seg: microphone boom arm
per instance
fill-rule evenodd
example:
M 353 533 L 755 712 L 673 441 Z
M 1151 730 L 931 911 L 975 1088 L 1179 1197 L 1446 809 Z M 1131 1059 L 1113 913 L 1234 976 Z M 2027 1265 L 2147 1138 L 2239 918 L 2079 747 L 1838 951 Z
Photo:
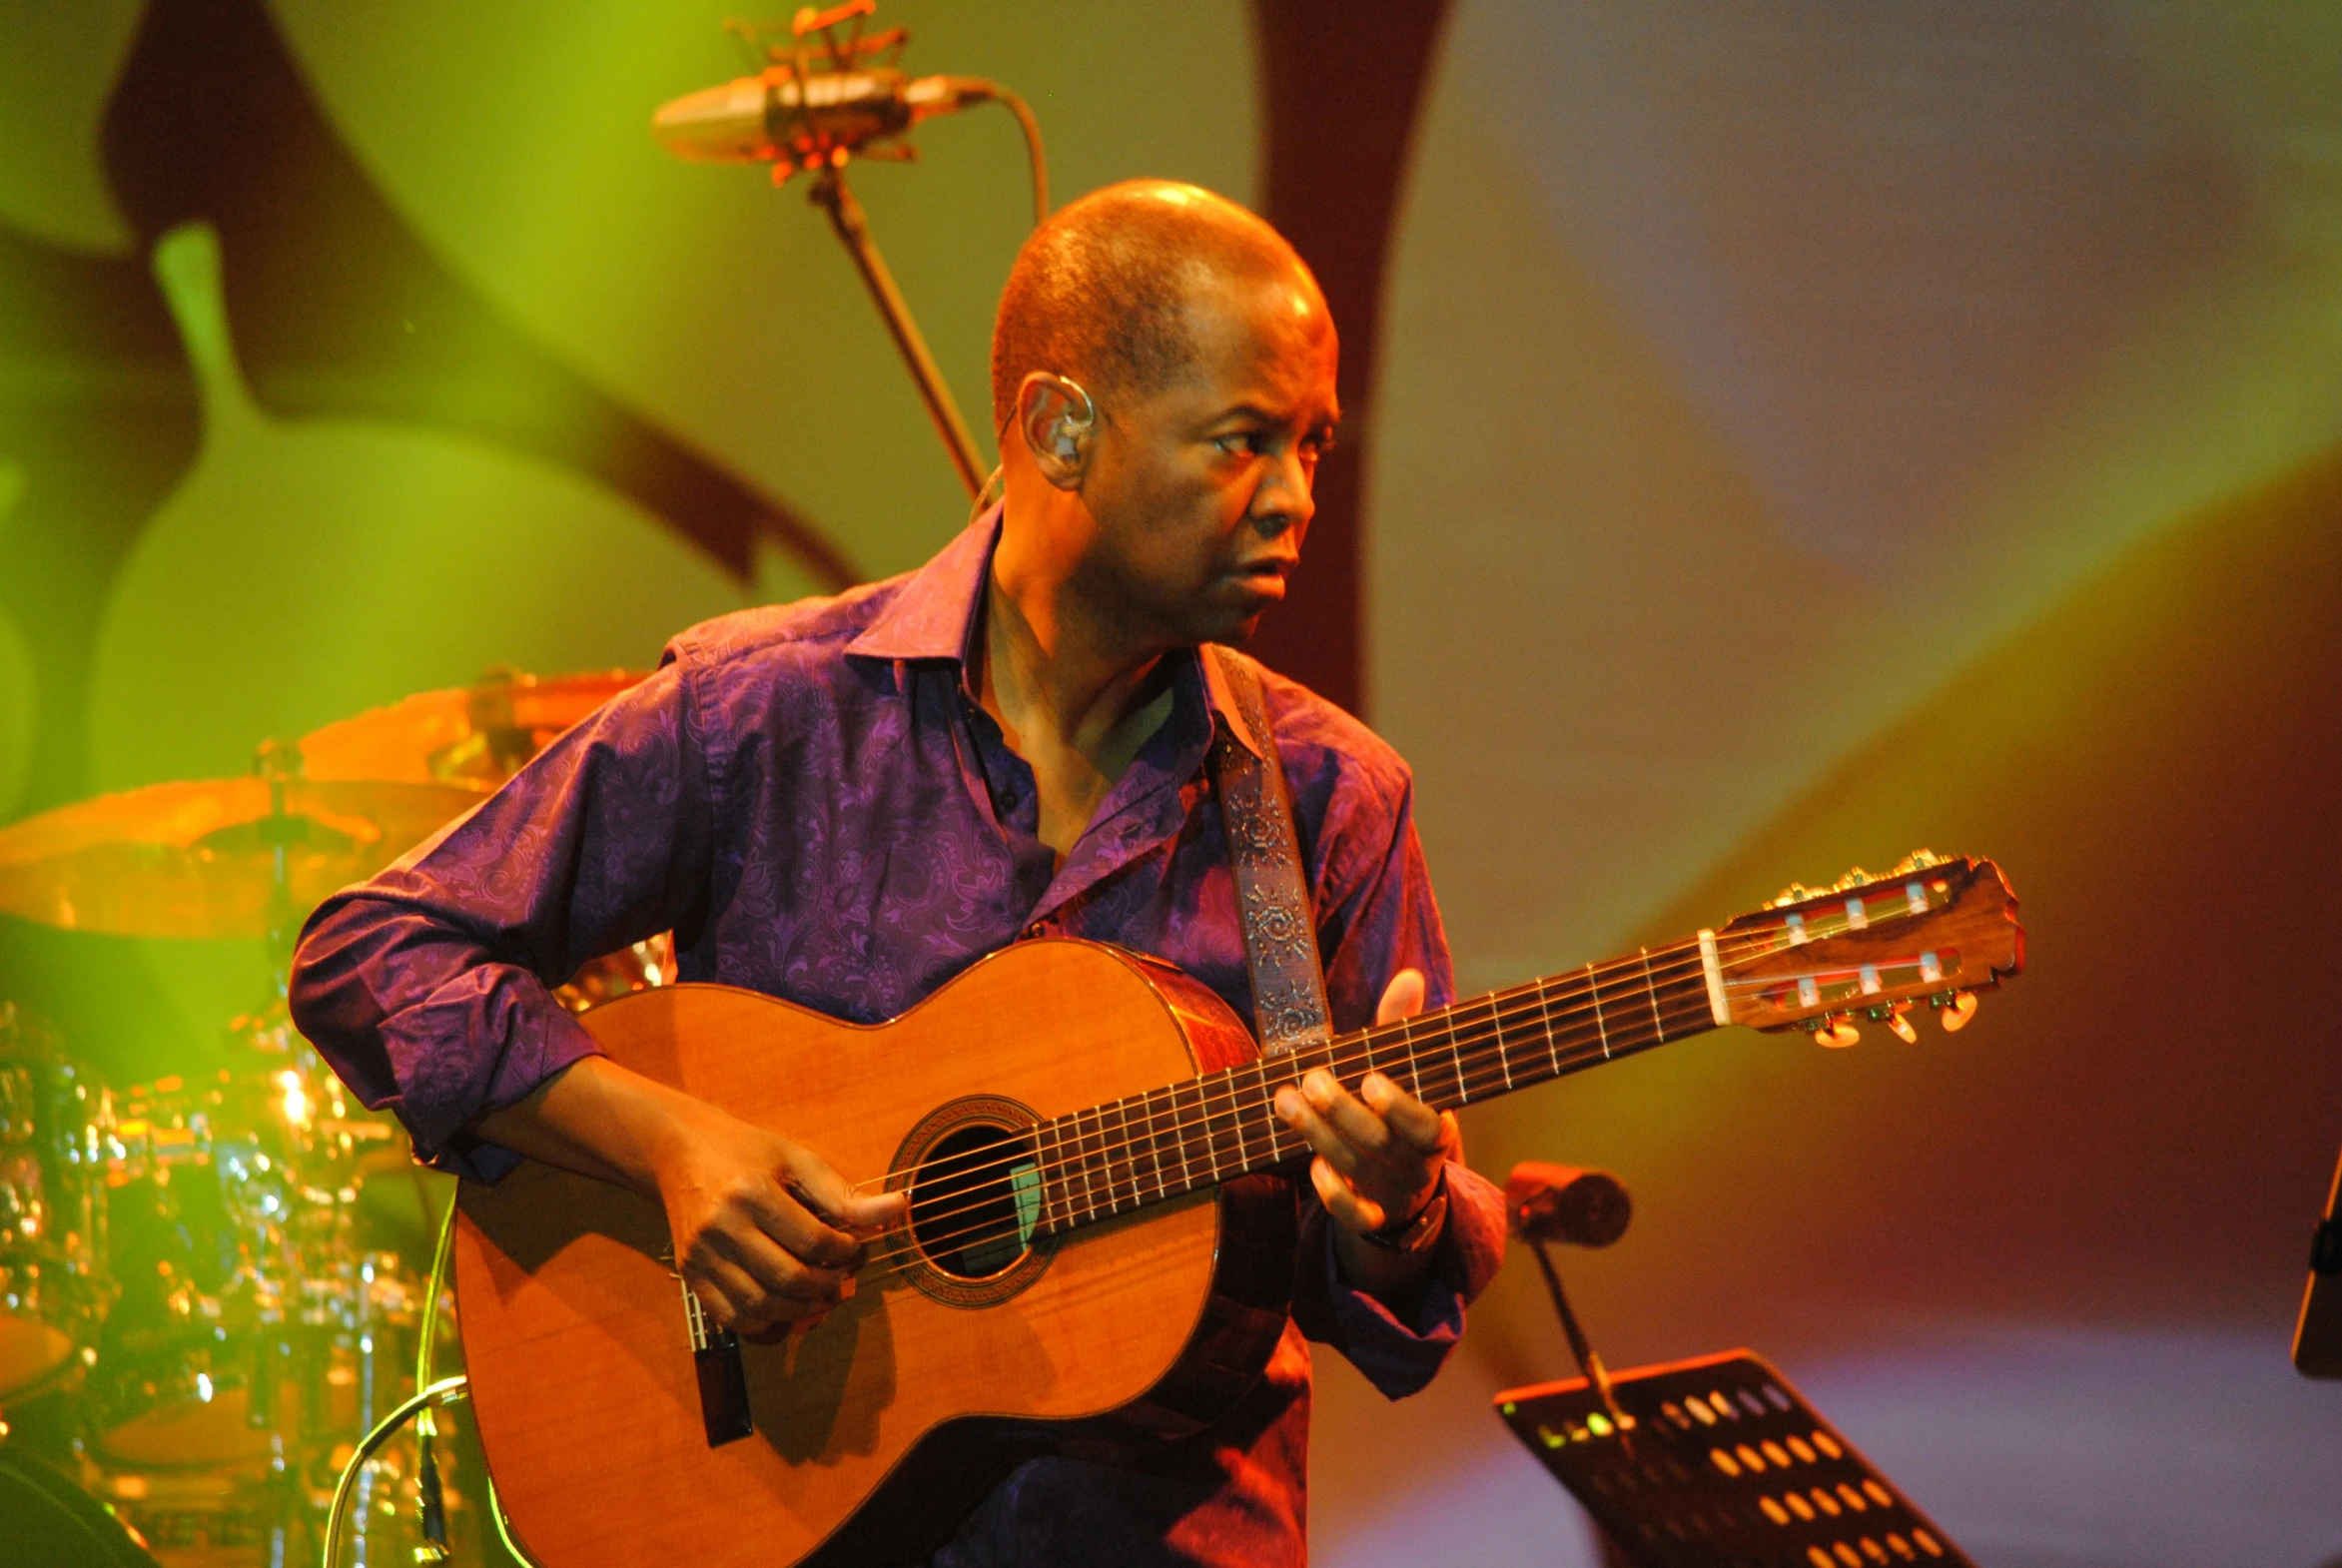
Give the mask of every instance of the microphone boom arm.
M 981 451 L 869 231 L 864 210 L 844 182 L 842 170 L 832 166 L 819 172 L 810 191 L 811 199 L 824 210 L 866 284 L 892 337 L 904 358 L 917 389 L 963 482 L 972 497 L 980 494 L 987 479 Z

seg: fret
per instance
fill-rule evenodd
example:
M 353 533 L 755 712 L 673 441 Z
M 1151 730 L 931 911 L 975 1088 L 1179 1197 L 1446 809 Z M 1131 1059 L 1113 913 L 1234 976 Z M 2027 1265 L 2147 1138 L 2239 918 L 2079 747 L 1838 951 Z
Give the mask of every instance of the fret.
M 1221 1147 L 1221 1158 L 1230 1175 L 1242 1174 L 1247 1168 L 1244 1143 L 1245 1129 L 1241 1088 L 1245 1068 L 1241 1066 L 1227 1070 L 1223 1077 L 1220 1133 L 1225 1137 Z
M 1420 1067 L 1411 1034 L 1411 1020 L 1401 1019 L 1399 1023 L 1403 1054 L 1412 1088 L 1413 1097 L 1419 1101 L 1423 1098 L 1420 1076 Z
M 1163 1106 L 1156 1132 L 1156 1145 L 1159 1170 L 1166 1196 L 1176 1195 L 1191 1188 L 1192 1183 L 1187 1175 L 1179 1105 L 1180 1084 L 1172 1084 L 1162 1093 Z M 1173 1158 L 1178 1165 L 1175 1173 L 1170 1168 Z
M 1073 1166 L 1066 1165 L 1066 1118 L 1053 1116 L 1050 1120 L 1050 1139 L 1057 1147 L 1057 1199 L 1064 1215 L 1058 1225 L 1070 1232 L 1073 1227 Z
M 1610 1060 L 1612 1055 L 1607 1027 L 1605 1022 L 1599 994 L 1599 981 L 1593 966 L 1589 964 L 1586 968 L 1588 994 L 1591 1000 L 1604 1060 Z
M 1098 1114 L 1094 1112 L 1077 1114 L 1076 1124 L 1078 1156 L 1082 1177 L 1083 1195 L 1086 1216 L 1095 1220 L 1098 1210 L 1098 1193 L 1093 1177 L 1093 1164 L 1091 1136 L 1083 1124 L 1082 1117 Z
M 1152 1130 L 1149 1115 L 1149 1098 L 1145 1093 L 1130 1098 L 1123 1113 L 1126 1135 L 1124 1162 L 1129 1173 L 1132 1201 L 1135 1206 L 1145 1201 L 1145 1186 L 1147 1176 L 1147 1162 L 1152 1156 Z
M 1071 1227 L 1070 1192 L 1065 1191 L 1065 1178 L 1062 1123 L 1060 1119 L 1052 1119 L 1041 1124 L 1039 1130 L 1055 1153 L 1045 1155 L 1043 1163 L 1043 1187 L 1045 1220 L 1051 1231 L 1061 1228 L 1057 1205 L 1061 1200 L 1067 1203 L 1063 1227 Z M 1057 1191 L 1053 1195 L 1053 1182 Z
M 1042 1211 L 1038 1229 L 1042 1233 L 1051 1233 L 1056 1229 L 1054 1200 L 1051 1188 L 1053 1177 L 1053 1162 L 1048 1150 L 1053 1127 L 1050 1121 L 1044 1120 L 1035 1124 L 1031 1132 L 1039 1180 Z
M 1456 1031 L 1454 1010 L 1439 1015 L 1443 1020 L 1448 1039 L 1449 1053 L 1459 1095 L 1459 1104 L 1469 1104 L 1469 1089 L 1464 1077 L 1460 1052 L 1460 1044 Z
M 1210 1162 L 1210 1178 L 1216 1186 L 1220 1178 L 1220 1145 L 1217 1141 L 1217 1129 L 1209 1125 L 1214 1113 L 1209 1111 L 1210 1103 L 1209 1079 L 1197 1079 L 1194 1083 L 1194 1104 L 1201 1114 L 1199 1118 L 1203 1127 L 1203 1158 Z
M 1118 1176 L 1120 1162 L 1116 1159 L 1118 1147 L 1127 1142 L 1127 1137 L 1108 1125 L 1110 1115 L 1119 1122 L 1122 1102 L 1118 1101 L 1100 1108 L 1099 1121 L 1100 1144 L 1098 1154 L 1099 1178 L 1104 1188 L 1108 1213 L 1117 1213 L 1123 1204 Z
M 1279 1077 L 1272 1079 L 1270 1064 L 1264 1060 L 1252 1065 L 1257 1100 L 1257 1111 L 1263 1130 L 1264 1154 L 1258 1161 L 1247 1161 L 1247 1170 L 1272 1164 L 1280 1157 L 1279 1134 L 1284 1127 L 1276 1114 L 1274 1106 L 1275 1090 L 1285 1082 L 1282 1065 L 1277 1066 Z
M 1655 1033 L 1655 1043 L 1666 1043 L 1666 1029 L 1665 1020 L 1659 1006 L 1648 948 L 1640 949 L 1646 989 L 1653 1017 Z
M 1539 978 L 1534 982 L 1540 1017 L 1548 1049 L 1549 1061 L 1554 1076 L 1559 1077 L 1561 1071 L 1558 1059 L 1558 1050 L 1553 1031 L 1551 1009 L 1545 990 L 1543 979 Z
M 1198 1112 L 1200 1108 L 1199 1080 L 1187 1085 L 1173 1085 L 1171 1095 L 1170 1133 L 1179 1157 L 1179 1190 L 1183 1192 L 1194 1189 L 1195 1183 L 1188 1162 L 1188 1143 L 1177 1099 L 1182 1089 L 1190 1089 L 1196 1092 Z
M 1495 1033 L 1495 1042 L 1505 1090 L 1508 1094 L 1514 1088 L 1506 1036 L 1506 1027 L 1502 1019 L 1498 996 L 1492 993 L 1488 999 L 1492 1023 Z
M 1246 1170 L 1241 1090 L 1243 1067 L 1229 1069 L 1223 1076 L 1220 1126 L 1214 1136 L 1224 1135 L 1225 1141 L 1221 1148 L 1221 1158 L 1230 1175 L 1239 1174 Z
M 1149 1114 L 1150 1101 L 1146 1093 L 1130 1097 L 1123 1114 L 1126 1131 L 1124 1162 L 1129 1174 L 1133 1206 L 1146 1201 L 1147 1161 L 1152 1157 L 1152 1132 Z
M 1148 1147 L 1155 1174 L 1156 1196 L 1160 1199 L 1168 1195 L 1169 1190 L 1166 1176 L 1163 1143 L 1163 1129 L 1160 1122 L 1156 1095 L 1151 1093 L 1143 1099 L 1147 1112 L 1146 1122 Z M 1175 1105 L 1175 1086 L 1169 1094 Z

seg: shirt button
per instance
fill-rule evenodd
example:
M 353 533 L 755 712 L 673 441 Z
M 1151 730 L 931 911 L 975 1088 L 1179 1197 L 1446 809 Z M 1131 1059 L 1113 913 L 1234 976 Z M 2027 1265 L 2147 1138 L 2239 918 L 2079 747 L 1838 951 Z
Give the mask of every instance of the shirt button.
M 1046 927 L 1038 922 L 1027 927 L 1023 935 L 1026 940 L 1038 939 L 1046 934 Z

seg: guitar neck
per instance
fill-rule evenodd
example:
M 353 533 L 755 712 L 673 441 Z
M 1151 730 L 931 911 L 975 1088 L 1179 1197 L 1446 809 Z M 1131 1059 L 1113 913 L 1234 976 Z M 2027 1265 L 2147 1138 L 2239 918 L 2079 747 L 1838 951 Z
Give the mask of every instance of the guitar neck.
M 1432 1013 L 1347 1034 L 1277 1059 L 1261 1060 L 1044 1122 L 1034 1132 L 1040 1190 L 1039 1231 L 1061 1231 L 1291 1161 L 1307 1153 L 1306 1143 L 1273 1110 L 1277 1090 L 1322 1067 L 1348 1085 L 1376 1070 L 1435 1110 L 1457 1109 L 1716 1028 L 1723 1021 L 1713 939 L 1701 937 L 1474 998 Z

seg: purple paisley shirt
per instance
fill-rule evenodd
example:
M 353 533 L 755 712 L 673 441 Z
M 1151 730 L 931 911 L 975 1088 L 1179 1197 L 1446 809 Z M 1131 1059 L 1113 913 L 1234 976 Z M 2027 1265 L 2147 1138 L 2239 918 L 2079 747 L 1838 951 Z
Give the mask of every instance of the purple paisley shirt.
M 974 697 L 968 680 L 1000 518 L 996 507 L 918 571 L 840 595 L 723 616 L 676 637 L 655 674 L 558 739 L 501 791 L 368 884 L 335 894 L 309 921 L 293 976 L 292 1010 L 301 1028 L 369 1106 L 393 1110 L 431 1164 L 492 1181 L 517 1161 L 466 1128 L 597 1048 L 547 992 L 591 958 L 671 927 L 682 979 L 743 985 L 858 1023 L 897 1017 L 986 954 L 1020 938 L 1056 933 L 1115 943 L 1174 962 L 1251 1020 L 1251 996 L 1219 814 L 1204 765 L 1217 725 L 1250 743 L 1212 664 L 1189 651 L 1174 658 L 1172 712 L 1116 784 L 1061 869 L 1039 836 L 1036 779 Z M 1304 1562 L 1309 1338 L 1334 1345 L 1393 1399 L 1427 1384 L 1462 1330 L 1464 1305 L 1494 1275 L 1504 1240 L 1501 1194 L 1458 1164 L 1449 1166 L 1450 1213 L 1429 1284 L 1406 1317 L 1339 1280 L 1327 1216 L 1304 1177 L 1293 1182 L 1302 1220 L 1292 1316 L 1267 1370 L 1231 1412 L 1198 1435 L 1101 1455 L 1037 1459 L 1012 1472 L 934 1560 L 943 1566 Z M 1262 677 L 1312 892 L 1335 1028 L 1361 1028 L 1400 967 L 1423 970 L 1432 1008 L 1452 1001 L 1452 972 L 1411 816 L 1411 776 L 1393 751 L 1353 718 L 1289 680 Z

